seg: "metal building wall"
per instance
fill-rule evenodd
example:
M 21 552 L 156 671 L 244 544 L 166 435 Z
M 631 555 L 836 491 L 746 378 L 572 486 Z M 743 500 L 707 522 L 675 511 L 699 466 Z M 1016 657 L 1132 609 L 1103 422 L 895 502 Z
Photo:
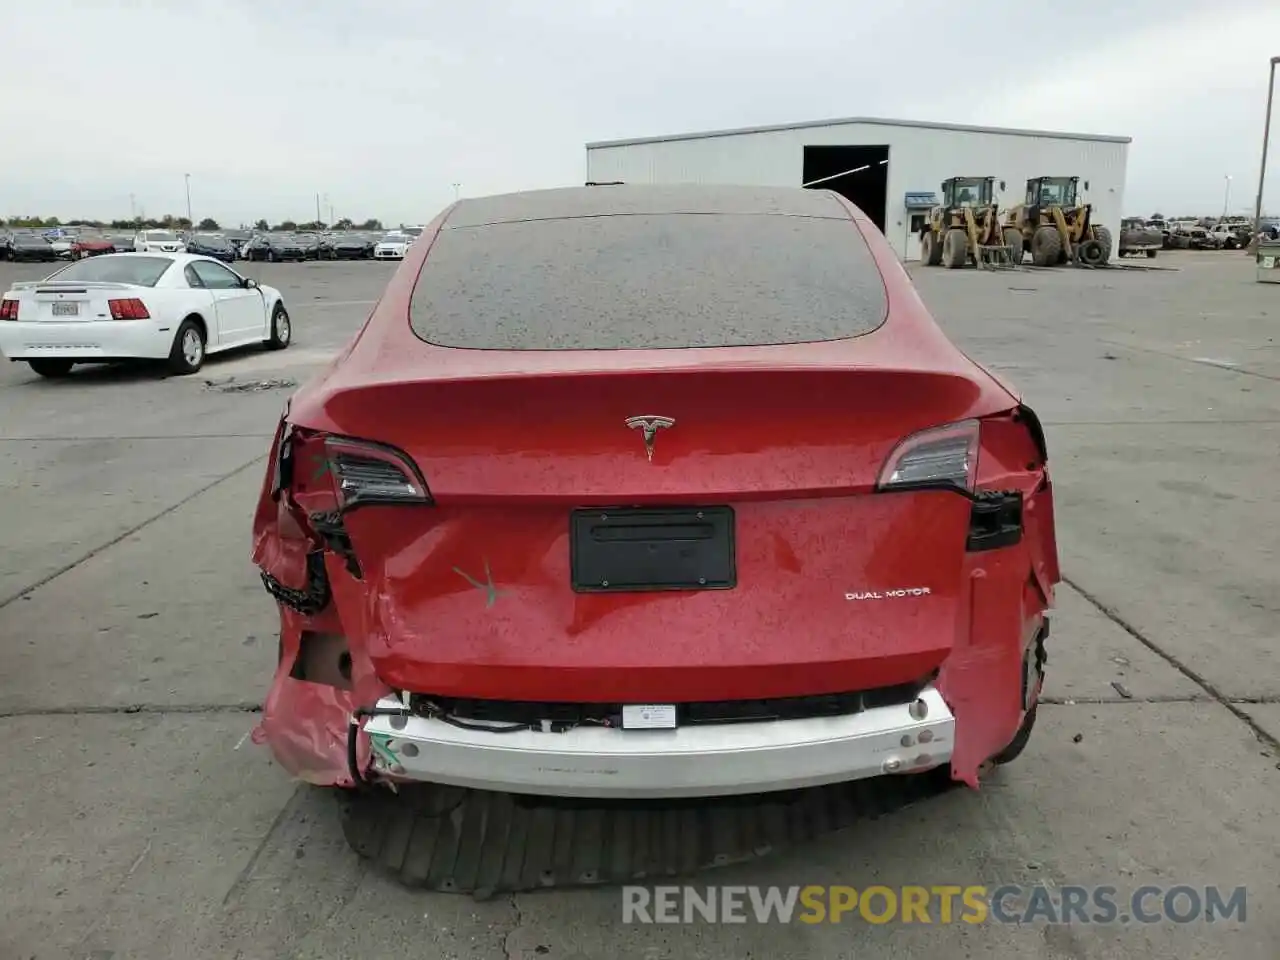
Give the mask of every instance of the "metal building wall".
M 728 183 L 785 186 L 801 186 L 804 145 L 889 145 L 890 151 L 886 236 L 902 258 L 918 259 L 918 243 L 908 234 L 909 218 L 903 201 L 907 192 L 937 192 L 941 181 L 951 176 L 993 176 L 1006 182 L 1001 205 L 1021 200 L 1027 177 L 1076 175 L 1091 185 L 1085 198 L 1095 206 L 1095 217 L 1118 237 L 1122 213 L 1128 142 L 1057 137 L 1032 132 L 1020 133 L 957 129 L 919 124 L 861 121 L 616 144 L 592 144 L 587 147 L 587 179 L 596 181 Z

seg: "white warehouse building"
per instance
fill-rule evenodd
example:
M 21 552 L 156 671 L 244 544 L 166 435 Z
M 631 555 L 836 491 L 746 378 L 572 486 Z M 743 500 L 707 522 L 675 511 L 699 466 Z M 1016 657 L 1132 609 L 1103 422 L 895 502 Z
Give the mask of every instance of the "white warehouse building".
M 587 143 L 587 182 L 706 183 L 829 188 L 847 197 L 876 222 L 903 260 L 919 260 L 919 234 L 929 208 L 939 200 L 941 182 L 951 177 L 994 177 L 1001 208 L 1023 200 L 1028 178 L 1079 176 L 1084 201 L 1093 204 L 1093 218 L 1118 238 L 1130 137 L 984 127 L 873 118 L 852 118 L 603 142 Z

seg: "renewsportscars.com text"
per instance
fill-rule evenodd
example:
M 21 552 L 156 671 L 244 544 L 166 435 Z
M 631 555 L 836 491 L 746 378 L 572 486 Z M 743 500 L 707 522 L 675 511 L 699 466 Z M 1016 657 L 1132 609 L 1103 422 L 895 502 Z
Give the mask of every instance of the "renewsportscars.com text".
M 623 886 L 623 923 L 801 923 L 812 924 L 854 922 L 874 924 L 1118 924 L 1195 923 L 1246 920 L 1247 894 L 1245 887 L 1189 886 L 1141 886 L 1125 893 L 1112 886 L 1003 885 L 992 888 L 983 885 L 881 886 L 856 887 L 811 885 L 786 887 L 728 886 L 717 887 Z

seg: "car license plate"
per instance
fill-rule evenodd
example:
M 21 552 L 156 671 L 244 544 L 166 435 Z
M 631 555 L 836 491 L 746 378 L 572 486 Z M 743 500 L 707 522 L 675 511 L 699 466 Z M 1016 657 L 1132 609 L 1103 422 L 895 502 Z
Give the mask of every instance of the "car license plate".
M 577 592 L 646 592 L 666 590 L 732 589 L 736 584 L 736 566 L 734 552 L 734 514 L 730 507 L 709 506 L 697 508 L 638 508 L 575 510 L 570 518 L 570 563 L 571 587 Z
M 672 704 L 647 704 L 643 705 L 622 705 L 622 729 L 673 729 L 677 726 L 676 707 Z
M 79 316 L 79 302 L 54 302 L 52 305 L 52 315 L 63 317 L 75 317 Z

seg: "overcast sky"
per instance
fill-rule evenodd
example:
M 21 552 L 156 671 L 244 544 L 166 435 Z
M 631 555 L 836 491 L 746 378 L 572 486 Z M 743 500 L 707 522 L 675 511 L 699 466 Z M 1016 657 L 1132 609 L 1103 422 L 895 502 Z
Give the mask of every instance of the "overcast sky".
M 339 216 L 423 223 L 452 199 L 456 182 L 464 195 L 580 183 L 588 141 L 856 115 L 1132 135 L 1125 213 L 1220 213 L 1228 174 L 1233 212 L 1251 209 L 1258 173 L 1268 60 L 1280 52 L 1280 0 L 1032 0 L 1001 4 L 866 0 L 376 0 L 0 0 L 4 6 L 0 82 L 0 213 L 116 218 L 130 215 L 130 194 L 148 215 L 185 213 L 184 174 L 190 173 L 193 213 L 226 222 L 313 218 L 318 191 Z M 1280 214 L 1280 132 L 1274 131 L 1267 205 Z

